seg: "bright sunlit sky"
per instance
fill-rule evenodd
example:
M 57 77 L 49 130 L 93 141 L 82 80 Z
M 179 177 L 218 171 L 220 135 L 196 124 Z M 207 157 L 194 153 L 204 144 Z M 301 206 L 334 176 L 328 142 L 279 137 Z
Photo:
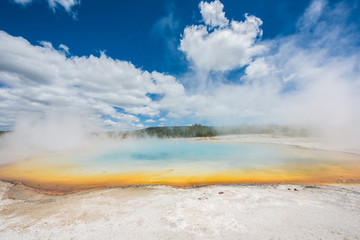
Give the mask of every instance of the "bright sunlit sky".
M 70 0 L 1 0 L 0 5 L 0 129 L 13 129 L 18 119 L 42 117 L 56 113 L 75 115 L 85 121 L 96 123 L 106 129 L 136 129 L 150 126 L 202 124 L 213 125 L 266 124 L 270 123 L 308 125 L 325 125 L 339 127 L 356 123 L 360 118 L 359 102 L 360 94 L 360 50 L 360 13 L 358 1 L 336 1 L 316 0 L 312 1 L 248 0 L 197 1 L 191 0 L 118 1 Z

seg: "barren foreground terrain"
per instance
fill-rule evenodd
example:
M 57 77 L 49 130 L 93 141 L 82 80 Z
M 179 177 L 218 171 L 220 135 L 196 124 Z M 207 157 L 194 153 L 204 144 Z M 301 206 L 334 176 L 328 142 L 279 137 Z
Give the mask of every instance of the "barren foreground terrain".
M 25 187 L 19 184 L 0 182 L 0 239 L 360 239 L 360 185 L 337 185 L 329 186 L 295 185 L 218 185 L 187 189 L 180 189 L 164 186 L 148 186 L 92 190 L 59 196 L 47 195 Z

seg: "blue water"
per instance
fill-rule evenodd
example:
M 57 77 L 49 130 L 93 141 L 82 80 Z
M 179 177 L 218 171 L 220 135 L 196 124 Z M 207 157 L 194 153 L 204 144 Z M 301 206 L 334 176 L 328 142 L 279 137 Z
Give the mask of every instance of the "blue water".
M 67 161 L 76 162 L 85 168 L 93 168 L 99 171 L 144 170 L 155 169 L 178 168 L 182 166 L 187 167 L 192 166 L 206 168 L 219 168 L 223 169 L 240 168 L 254 166 L 274 165 L 284 160 L 284 151 L 282 147 L 275 147 L 272 145 L 231 144 L 223 143 L 210 143 L 198 141 L 174 140 L 153 140 L 143 140 L 123 142 L 114 147 L 99 150 L 99 149 L 82 154 L 72 155 L 67 157 Z
M 165 174 L 170 173 L 174 176 L 188 176 L 204 173 L 214 174 L 234 170 L 238 171 L 242 169 L 257 169 L 261 172 L 264 167 L 273 167 L 273 169 L 282 169 L 283 172 L 291 171 L 297 174 L 297 168 L 302 174 L 304 169 L 311 173 L 315 169 L 319 171 L 326 168 L 326 164 L 331 164 L 328 166 L 342 162 L 348 157 L 351 161 L 351 157 L 342 153 L 308 150 L 289 146 L 269 144 L 246 144 L 222 143 L 198 141 L 146 139 L 144 140 L 126 140 L 110 146 L 99 146 L 90 150 L 53 157 L 52 160 L 63 163 L 66 162 L 70 163 L 75 167 L 65 171 L 70 174 L 82 176 L 80 174 L 126 174 L 147 173 L 156 172 L 161 172 Z

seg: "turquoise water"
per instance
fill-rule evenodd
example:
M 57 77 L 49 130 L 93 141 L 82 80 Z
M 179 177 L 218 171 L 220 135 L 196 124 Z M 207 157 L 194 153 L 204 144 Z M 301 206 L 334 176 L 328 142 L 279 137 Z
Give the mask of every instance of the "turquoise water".
M 76 163 L 85 169 L 91 169 L 95 171 L 117 172 L 126 171 L 158 170 L 176 168 L 191 168 L 214 169 L 225 170 L 235 168 L 257 167 L 281 164 L 285 161 L 304 161 L 309 158 L 300 157 L 298 153 L 291 153 L 295 148 L 274 145 L 217 143 L 213 143 L 198 141 L 174 140 L 164 140 L 153 139 L 149 140 L 126 141 L 105 149 L 96 149 L 89 152 L 62 157 L 57 158 L 58 161 L 67 161 Z
M 144 139 L 142 140 L 127 140 L 94 146 L 90 148 L 62 154 L 49 154 L 13 165 L 5 166 L 0 174 L 4 179 L 11 180 L 26 179 L 33 184 L 50 183 L 57 185 L 68 186 L 72 184 L 76 187 L 83 186 L 114 186 L 140 184 L 166 184 L 178 186 L 185 186 L 201 184 L 258 183 L 333 183 L 343 179 L 353 179 L 350 181 L 359 181 L 360 160 L 358 155 L 348 154 L 337 152 L 320 151 L 304 149 L 290 146 L 269 144 L 218 143 L 213 141 L 206 142 L 202 141 Z

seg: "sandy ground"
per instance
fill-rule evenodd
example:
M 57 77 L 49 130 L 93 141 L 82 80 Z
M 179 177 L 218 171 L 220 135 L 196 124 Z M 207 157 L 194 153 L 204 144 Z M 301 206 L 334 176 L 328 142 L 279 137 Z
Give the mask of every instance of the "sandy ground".
M 220 185 L 188 189 L 177 189 L 165 186 L 150 186 L 106 189 L 83 192 L 61 196 L 54 196 L 42 194 L 11 183 L 0 182 L 0 239 L 360 239 L 360 185 L 313 186 L 299 185 Z

